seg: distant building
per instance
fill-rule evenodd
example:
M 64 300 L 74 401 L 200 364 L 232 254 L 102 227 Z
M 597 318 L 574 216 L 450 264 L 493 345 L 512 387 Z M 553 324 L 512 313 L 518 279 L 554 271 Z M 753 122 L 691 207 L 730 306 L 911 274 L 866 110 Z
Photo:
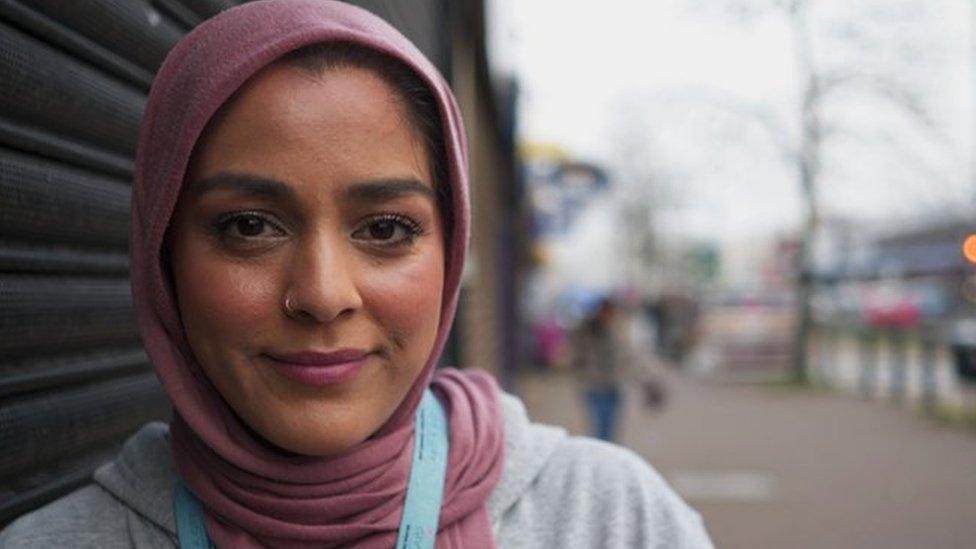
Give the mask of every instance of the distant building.
M 962 256 L 962 243 L 976 228 L 976 224 L 957 220 L 937 220 L 896 231 L 860 230 L 850 222 L 832 222 L 821 230 L 814 260 L 814 272 L 819 288 L 816 300 L 821 317 L 864 323 L 869 325 L 910 327 L 924 323 L 937 323 L 976 314 L 975 269 Z

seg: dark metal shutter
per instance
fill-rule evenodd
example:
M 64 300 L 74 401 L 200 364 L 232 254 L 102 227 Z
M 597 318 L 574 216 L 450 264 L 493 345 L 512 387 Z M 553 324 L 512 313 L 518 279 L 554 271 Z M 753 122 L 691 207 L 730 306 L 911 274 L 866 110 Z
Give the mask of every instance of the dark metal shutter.
M 172 46 L 193 26 L 237 2 L 221 0 L 0 0 L 0 525 L 88 482 L 93 469 L 117 452 L 122 441 L 149 419 L 168 419 L 169 404 L 147 362 L 134 320 L 127 271 L 130 185 L 138 127 L 153 75 Z
M 364 8 L 381 17 L 401 32 L 441 71 L 445 78 L 450 79 L 450 41 L 451 37 L 448 0 L 348 0 L 352 4 Z

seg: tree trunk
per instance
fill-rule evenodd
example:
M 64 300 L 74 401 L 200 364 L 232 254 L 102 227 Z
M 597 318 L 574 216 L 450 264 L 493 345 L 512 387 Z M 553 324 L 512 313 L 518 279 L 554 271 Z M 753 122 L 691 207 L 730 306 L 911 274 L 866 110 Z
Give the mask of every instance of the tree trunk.
M 805 208 L 805 217 L 799 237 L 799 244 L 795 260 L 795 295 L 797 312 L 793 351 L 793 378 L 800 383 L 805 383 L 809 380 L 807 354 L 812 326 L 812 313 L 811 300 L 813 296 L 814 282 L 811 257 L 814 239 L 819 219 L 817 200 L 817 181 L 819 173 L 822 135 L 820 116 L 820 106 L 822 95 L 818 76 L 814 66 L 812 40 L 807 19 L 807 2 L 803 0 L 793 0 L 790 5 L 790 21 L 794 39 L 795 53 L 801 80 L 804 84 L 801 106 L 801 140 L 797 161 L 802 197 Z

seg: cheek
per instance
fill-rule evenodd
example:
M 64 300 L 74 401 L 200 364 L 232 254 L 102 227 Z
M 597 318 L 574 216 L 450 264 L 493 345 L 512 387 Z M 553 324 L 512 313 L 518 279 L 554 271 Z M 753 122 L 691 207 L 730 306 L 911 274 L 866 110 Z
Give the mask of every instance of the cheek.
M 275 311 L 275 288 L 274 277 L 265 272 L 222 260 L 210 252 L 183 256 L 184 262 L 174 262 L 174 275 L 181 315 L 187 335 L 195 352 L 211 355 L 221 354 L 240 346 L 227 344 L 237 341 L 254 341 L 252 334 L 268 321 L 267 317 Z
M 442 255 L 435 253 L 416 261 L 393 268 L 375 271 L 363 284 L 363 296 L 369 311 L 390 334 L 403 345 L 405 352 L 420 355 L 422 359 L 426 359 L 435 338 L 440 317 L 442 299 L 444 270 Z

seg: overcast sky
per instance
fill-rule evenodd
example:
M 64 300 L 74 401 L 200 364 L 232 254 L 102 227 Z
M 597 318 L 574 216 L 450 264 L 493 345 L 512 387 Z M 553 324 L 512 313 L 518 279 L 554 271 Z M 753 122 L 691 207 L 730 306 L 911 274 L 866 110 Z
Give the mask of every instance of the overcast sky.
M 492 62 L 499 71 L 516 73 L 521 85 L 520 118 L 522 140 L 560 144 L 573 155 L 616 167 L 624 140 L 641 151 L 658 184 L 669 188 L 669 201 L 658 215 L 662 230 L 733 238 L 781 232 L 797 224 L 801 214 L 795 173 L 779 157 L 775 138 L 747 112 L 765 112 L 795 134 L 798 81 L 790 33 L 784 18 L 775 13 L 742 20 L 714 7 L 724 2 L 757 3 L 769 0 L 605 0 L 600 2 L 569 0 L 495 0 L 490 5 Z M 972 82 L 968 4 L 963 0 L 860 0 L 855 7 L 843 0 L 818 0 L 814 24 L 819 67 L 853 68 L 893 74 L 922 98 L 931 127 L 922 129 L 908 116 L 866 94 L 846 93 L 828 103 L 824 115 L 839 128 L 826 146 L 821 198 L 826 212 L 868 218 L 901 218 L 954 205 L 971 206 L 970 159 Z

